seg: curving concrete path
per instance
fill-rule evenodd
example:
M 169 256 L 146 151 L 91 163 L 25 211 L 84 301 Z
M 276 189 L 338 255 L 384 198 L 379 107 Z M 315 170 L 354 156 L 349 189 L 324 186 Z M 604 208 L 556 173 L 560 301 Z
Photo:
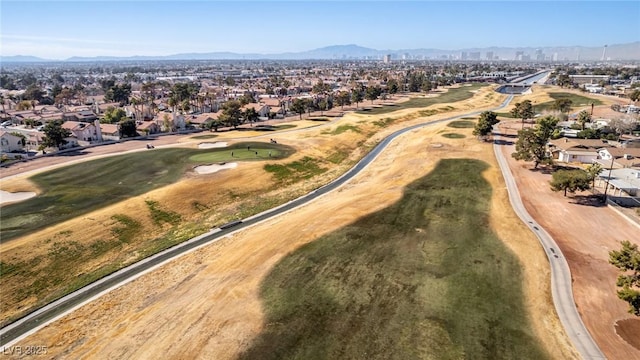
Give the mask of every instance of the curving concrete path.
M 567 262 L 553 238 L 539 225 L 535 221 L 527 211 L 523 204 L 514 178 L 501 148 L 500 141 L 494 141 L 494 151 L 506 184 L 511 205 L 518 216 L 538 238 L 549 260 L 551 271 L 551 278 L 552 296 L 557 313 L 567 334 L 583 359 L 605 359 L 604 355 L 599 348 L 584 325 L 575 305 L 572 290 L 572 280 L 570 270 Z M 495 140 L 501 139 L 498 133 L 494 132 Z

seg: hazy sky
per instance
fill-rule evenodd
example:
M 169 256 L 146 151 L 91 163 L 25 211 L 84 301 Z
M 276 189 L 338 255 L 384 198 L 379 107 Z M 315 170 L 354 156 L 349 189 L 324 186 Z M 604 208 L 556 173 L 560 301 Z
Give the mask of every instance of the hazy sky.
M 640 1 L 449 1 L 250 1 L 66 1 L 2 0 L 0 4 L 1 55 L 31 55 L 60 60 L 73 56 L 119 55 L 164 55 L 188 52 L 212 52 L 219 51 L 269 53 L 309 50 L 330 45 L 352 44 L 379 49 L 437 48 L 451 50 L 464 48 L 498 46 L 508 47 L 525 46 L 597 46 L 640 41 Z

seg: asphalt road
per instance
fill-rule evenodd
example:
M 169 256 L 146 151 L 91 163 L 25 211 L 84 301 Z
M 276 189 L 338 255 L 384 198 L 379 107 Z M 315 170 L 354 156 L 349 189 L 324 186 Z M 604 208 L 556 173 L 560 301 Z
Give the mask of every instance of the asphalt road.
M 216 229 L 168 249 L 129 266 L 86 286 L 29 314 L 0 330 L 0 346 L 7 347 L 75 309 L 128 282 L 190 251 L 208 244 L 233 233 L 292 210 L 342 186 L 369 165 L 394 139 L 403 134 L 419 128 L 456 119 L 461 117 L 478 115 L 480 111 L 420 124 L 399 130 L 385 138 L 369 153 L 352 168 L 336 180 L 305 195 L 290 202 L 243 220 L 235 225 L 225 229 Z M 495 144 L 496 154 L 507 183 L 513 207 L 525 223 L 529 223 L 532 229 L 539 237 L 544 236 L 546 240 L 542 241 L 552 266 L 552 281 L 554 302 L 562 322 L 575 345 L 585 358 L 604 358 L 584 327 L 573 302 L 570 273 L 566 262 L 553 241 L 544 230 L 535 224 L 522 205 L 515 183 L 498 148 Z M 512 100 L 511 95 L 498 107 L 493 110 L 504 108 Z
M 500 141 L 494 141 L 494 151 L 507 186 L 510 202 L 515 212 L 538 238 L 550 262 L 551 274 L 552 297 L 556 311 L 567 334 L 583 359 L 605 359 L 605 357 L 587 330 L 576 308 L 572 291 L 572 283 L 570 270 L 567 262 L 553 238 L 538 224 L 534 220 L 524 207 L 517 186 L 501 148 Z M 501 136 L 494 132 L 494 140 L 501 140 Z

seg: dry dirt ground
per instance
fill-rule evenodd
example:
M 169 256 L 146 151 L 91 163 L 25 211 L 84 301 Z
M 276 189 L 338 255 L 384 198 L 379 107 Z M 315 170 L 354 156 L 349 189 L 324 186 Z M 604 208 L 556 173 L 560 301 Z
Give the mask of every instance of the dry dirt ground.
M 555 358 L 578 358 L 560 324 L 551 301 L 547 259 L 534 236 L 517 218 L 510 207 L 504 183 L 494 158 L 490 144 L 478 142 L 471 135 L 471 129 L 455 129 L 437 125 L 426 129 L 416 130 L 396 140 L 362 173 L 338 190 L 285 215 L 240 232 L 179 258 L 113 291 L 69 314 L 21 341 L 17 345 L 43 345 L 48 347 L 48 357 L 87 358 L 181 358 L 232 359 L 261 331 L 263 317 L 258 287 L 275 263 L 300 246 L 397 201 L 406 185 L 427 174 L 441 158 L 478 158 L 492 166 L 484 174 L 493 187 L 491 222 L 501 239 L 521 260 L 525 277 L 524 286 L 527 306 L 534 329 L 549 353 Z M 319 152 L 332 141 L 319 136 L 321 127 L 298 133 L 281 134 L 278 138 L 300 149 L 311 148 L 310 152 Z M 255 163 L 210 175 L 208 182 L 234 181 L 238 177 L 254 176 L 260 182 L 260 165 Z M 201 184 L 194 177 L 156 191 L 148 196 L 195 195 L 194 185 Z M 453 104 L 459 113 L 473 109 L 494 106 L 504 97 L 482 94 L 472 101 Z M 356 124 L 375 119 L 371 116 L 348 114 L 339 123 Z M 374 140 L 396 129 L 425 119 L 417 119 L 393 126 L 374 136 Z M 447 139 L 440 135 L 447 132 L 466 133 L 466 139 Z M 113 205 L 135 211 L 138 200 L 134 199 L 126 204 Z M 413 112 L 407 110 L 381 116 L 408 116 Z M 349 141 L 348 133 L 339 141 Z
M 509 145 L 502 148 L 507 157 L 520 191 L 524 203 L 528 211 L 552 236 L 558 244 L 567 260 L 572 274 L 574 298 L 580 314 L 588 330 L 608 359 L 640 359 L 640 349 L 634 348 L 616 334 L 614 327 L 619 320 L 634 318 L 627 311 L 628 307 L 627 303 L 617 298 L 615 284 L 618 270 L 608 263 L 608 251 L 620 248 L 620 241 L 627 240 L 640 245 L 640 228 L 623 218 L 609 207 L 581 204 L 576 197 L 569 196 L 565 198 L 561 192 L 555 193 L 550 190 L 549 182 L 551 175 L 543 171 L 532 171 L 532 163 L 516 162 L 510 155 L 514 150 L 514 145 Z M 640 320 L 634 319 L 622 323 L 622 331 L 628 336 L 640 339 Z M 507 124 L 501 124 L 501 130 L 514 135 L 521 125 L 518 121 Z

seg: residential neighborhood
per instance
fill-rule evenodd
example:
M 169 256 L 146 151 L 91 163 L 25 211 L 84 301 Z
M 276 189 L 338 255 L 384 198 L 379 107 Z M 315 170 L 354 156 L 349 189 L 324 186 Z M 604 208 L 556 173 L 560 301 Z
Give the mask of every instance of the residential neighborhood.
M 81 63 L 50 66 L 41 63 L 29 66 L 3 65 L 0 87 L 2 106 L 0 114 L 4 130 L 25 137 L 24 146 L 1 152 L 4 159 L 20 158 L 74 147 L 92 145 L 134 137 L 189 131 L 218 130 L 222 128 L 295 117 L 322 115 L 328 110 L 338 114 L 346 106 L 366 107 L 376 101 L 380 102 L 401 92 L 428 92 L 440 86 L 470 81 L 505 83 L 548 67 L 547 63 L 495 62 L 456 61 L 430 62 L 418 61 L 386 62 L 360 60 L 335 62 L 311 61 L 289 62 L 213 62 L 207 66 L 195 63 L 161 63 L 104 64 L 100 67 L 88 67 Z M 592 93 L 589 87 L 595 83 L 612 95 L 637 99 L 639 76 L 632 67 L 610 65 L 604 69 L 591 65 L 569 68 L 559 64 L 547 82 L 570 86 Z M 43 146 L 44 126 L 50 123 L 60 123 L 69 134 L 59 146 Z M 589 157 L 587 149 L 566 149 L 555 144 L 554 157 L 561 161 L 584 160 Z M 632 103 L 614 108 L 621 118 L 632 116 L 638 108 Z M 606 129 L 612 119 L 595 119 L 586 126 L 590 129 Z M 563 136 L 576 138 L 579 131 L 569 126 L 570 121 L 561 128 Z M 238 100 L 240 108 L 225 115 L 225 105 Z M 132 122 L 124 134 L 119 126 L 126 121 Z M 292 108 L 297 99 L 302 106 Z M 607 75 L 588 75 L 594 73 L 608 72 Z

